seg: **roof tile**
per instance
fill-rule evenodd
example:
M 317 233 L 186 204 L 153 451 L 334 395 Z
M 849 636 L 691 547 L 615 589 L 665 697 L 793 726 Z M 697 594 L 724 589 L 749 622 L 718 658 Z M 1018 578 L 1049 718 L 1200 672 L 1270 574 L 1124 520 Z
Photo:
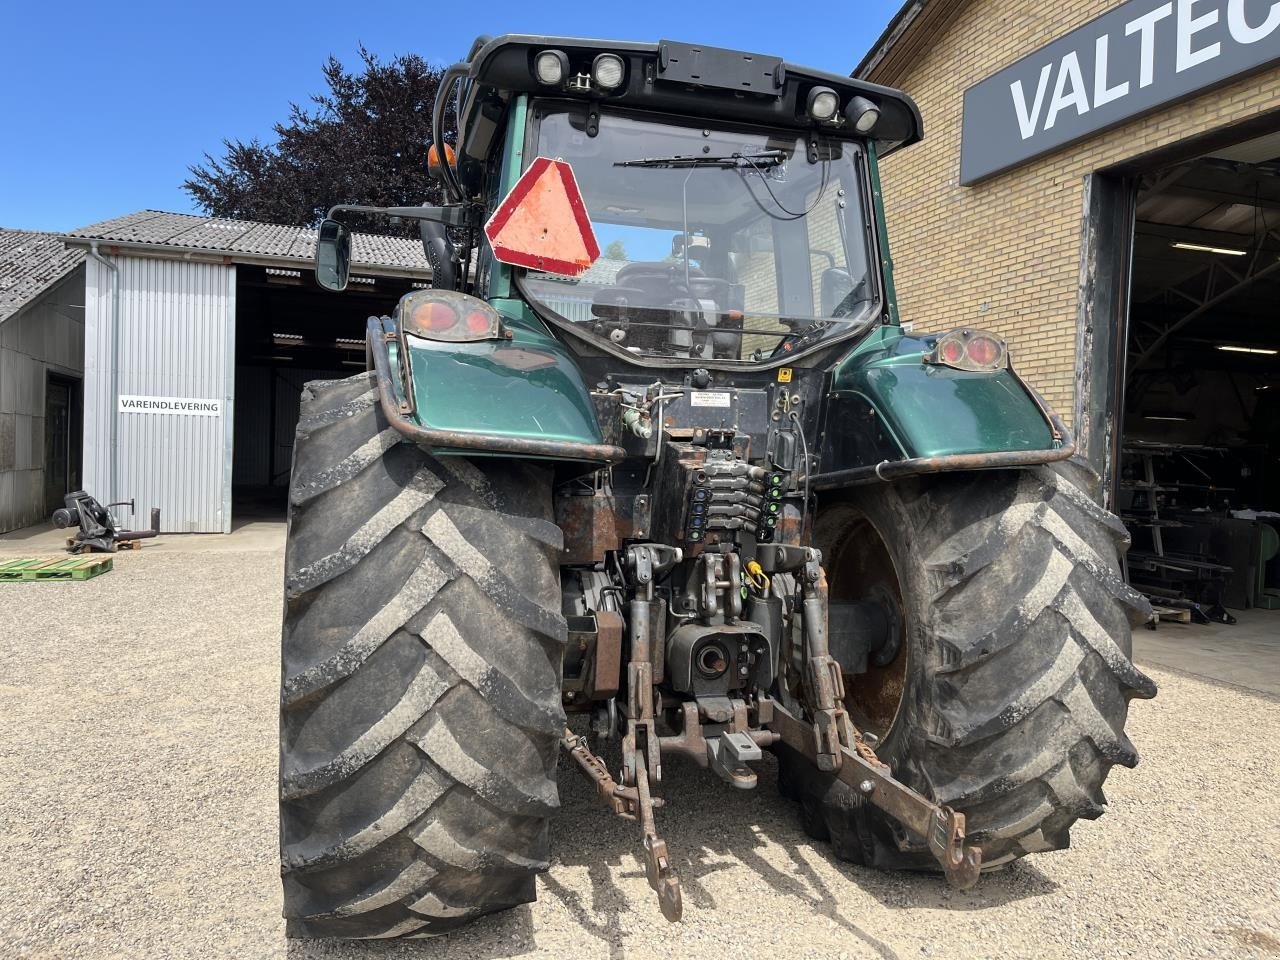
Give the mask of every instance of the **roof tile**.
M 236 254 L 284 258 L 304 265 L 314 258 L 317 231 L 313 228 L 145 210 L 76 229 L 66 235 L 72 238 L 145 245 L 180 247 L 234 258 Z M 352 236 L 353 269 L 363 266 L 397 267 L 420 272 L 430 270 L 420 243 L 408 238 L 358 233 Z
M 59 234 L 0 228 L 0 323 L 15 314 L 28 302 L 69 274 L 86 259 L 84 251 L 65 247 Z

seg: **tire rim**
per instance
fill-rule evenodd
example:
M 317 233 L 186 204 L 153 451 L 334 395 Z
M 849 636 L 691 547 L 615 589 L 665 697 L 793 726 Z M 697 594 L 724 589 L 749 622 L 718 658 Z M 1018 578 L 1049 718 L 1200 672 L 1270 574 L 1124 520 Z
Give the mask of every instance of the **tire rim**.
M 883 744 L 899 712 L 905 693 L 909 655 L 909 631 L 898 573 L 885 539 L 870 520 L 859 512 L 842 526 L 828 571 L 832 601 L 886 600 L 893 605 L 899 632 L 899 644 L 894 659 L 882 666 L 875 665 L 873 653 L 869 659 L 867 672 L 859 674 L 843 673 L 846 696 L 844 704 L 855 724 L 861 731 L 873 733 Z

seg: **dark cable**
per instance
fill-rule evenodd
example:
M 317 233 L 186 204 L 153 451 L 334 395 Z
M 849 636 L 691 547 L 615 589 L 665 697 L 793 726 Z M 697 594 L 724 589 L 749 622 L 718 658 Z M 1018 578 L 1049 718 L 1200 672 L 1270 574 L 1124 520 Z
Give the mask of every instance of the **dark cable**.
M 765 168 L 761 168 L 751 157 L 742 154 L 741 159 L 745 160 L 755 172 L 759 174 L 769 195 L 778 208 L 788 215 L 784 217 L 777 217 L 763 205 L 748 181 L 741 167 L 734 168 L 743 179 L 751 196 L 766 215 L 784 220 L 796 220 L 801 219 L 813 211 L 821 201 L 829 185 L 831 160 L 824 160 L 819 191 L 813 202 L 808 208 L 798 212 L 790 209 L 781 202 L 769 184 Z

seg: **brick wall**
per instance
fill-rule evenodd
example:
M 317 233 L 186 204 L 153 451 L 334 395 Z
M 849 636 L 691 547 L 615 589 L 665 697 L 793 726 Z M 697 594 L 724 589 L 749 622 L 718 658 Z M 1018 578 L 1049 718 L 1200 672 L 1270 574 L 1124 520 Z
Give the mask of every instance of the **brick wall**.
M 904 88 L 917 101 L 924 119 L 925 141 L 885 158 L 881 170 L 901 317 L 920 331 L 937 331 L 963 323 L 984 326 L 1008 338 L 1015 366 L 1044 393 L 1050 403 L 1069 418 L 1073 403 L 1080 236 L 1084 175 L 1200 134 L 1280 109 L 1280 69 L 1257 74 L 1065 147 L 971 187 L 959 186 L 960 128 L 964 89 L 1118 4 L 1111 0 L 972 0 L 903 72 L 874 72 L 868 79 Z

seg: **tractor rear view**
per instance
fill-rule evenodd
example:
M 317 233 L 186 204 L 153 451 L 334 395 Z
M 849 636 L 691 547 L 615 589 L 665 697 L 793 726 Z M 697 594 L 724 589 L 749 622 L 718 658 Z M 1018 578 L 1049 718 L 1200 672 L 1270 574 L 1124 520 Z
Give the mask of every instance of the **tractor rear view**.
M 692 815 L 658 797 L 671 777 L 701 775 L 752 790 L 765 751 L 777 754 L 782 792 L 797 803 L 806 831 L 859 865 L 941 872 L 958 887 L 1025 854 L 1066 847 L 1073 823 L 1102 814 L 1107 772 L 1138 759 L 1123 730 L 1129 701 L 1156 691 L 1130 660 L 1130 631 L 1148 612 L 1117 571 L 1126 531 L 1092 499 L 1097 476 L 1075 456 L 1070 431 L 1014 369 L 1002 338 L 971 327 L 911 336 L 898 323 L 877 170 L 878 157 L 920 139 L 919 113 L 903 93 L 757 56 L 703 46 L 511 36 L 477 41 L 467 60 L 448 69 L 434 116 L 438 142 L 448 99 L 456 95 L 459 141 L 434 166 L 449 203 L 377 211 L 420 220 L 434 286 L 405 295 L 392 316 L 368 320 L 369 373 L 305 388 L 291 483 L 281 690 L 281 859 L 289 934 L 298 937 L 425 937 L 534 898 L 565 770 L 590 778 L 605 809 L 634 822 L 648 879 L 668 920 L 682 916 L 677 852 L 666 848 L 659 819 Z M 346 287 L 351 242 L 338 206 L 321 227 L 316 278 L 331 290 Z

